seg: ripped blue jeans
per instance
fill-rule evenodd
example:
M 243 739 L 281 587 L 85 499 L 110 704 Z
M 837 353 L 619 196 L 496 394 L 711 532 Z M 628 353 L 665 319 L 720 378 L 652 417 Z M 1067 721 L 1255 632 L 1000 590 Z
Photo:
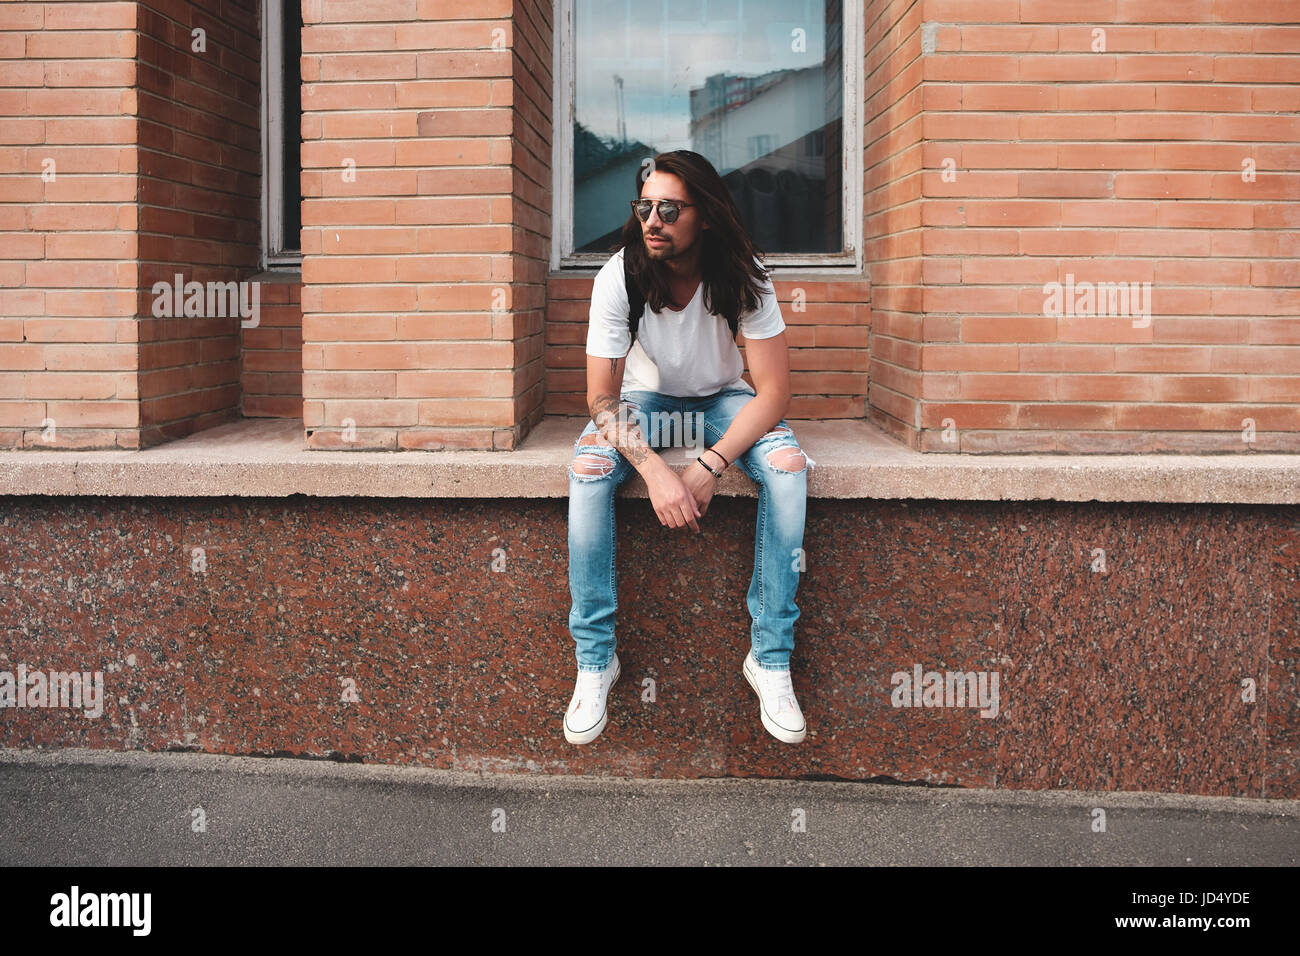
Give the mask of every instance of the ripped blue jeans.
M 753 570 L 747 601 L 751 621 L 751 650 L 759 668 L 787 671 L 794 644 L 793 630 L 800 613 L 795 601 L 801 570 L 806 567 L 803 549 L 808 471 L 816 464 L 802 452 L 789 424 L 784 419 L 734 461 L 756 484 L 759 492 Z M 615 620 L 618 603 L 616 556 L 615 492 L 633 470 L 626 458 L 603 438 L 592 420 L 577 439 L 569 469 L 569 578 L 572 603 L 569 624 L 580 672 L 602 670 L 611 662 L 615 651 Z M 756 396 L 744 389 L 725 389 L 709 397 L 675 397 L 647 391 L 628 391 L 621 398 L 628 421 L 637 423 L 651 448 L 692 445 L 691 457 L 720 440 L 742 407 Z

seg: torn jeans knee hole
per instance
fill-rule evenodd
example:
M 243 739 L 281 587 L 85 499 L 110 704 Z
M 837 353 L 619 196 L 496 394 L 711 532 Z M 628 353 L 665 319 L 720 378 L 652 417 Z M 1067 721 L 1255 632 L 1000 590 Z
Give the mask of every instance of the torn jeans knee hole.
M 593 450 L 577 452 L 569 466 L 577 478 L 598 478 L 607 476 L 612 473 L 615 467 L 610 446 L 604 444 L 599 434 L 593 433 L 582 438 L 579 443 L 579 448 L 589 448 Z
M 802 471 L 811 463 L 798 446 L 786 446 L 770 451 L 766 457 L 768 464 L 776 470 L 792 473 L 797 473 Z

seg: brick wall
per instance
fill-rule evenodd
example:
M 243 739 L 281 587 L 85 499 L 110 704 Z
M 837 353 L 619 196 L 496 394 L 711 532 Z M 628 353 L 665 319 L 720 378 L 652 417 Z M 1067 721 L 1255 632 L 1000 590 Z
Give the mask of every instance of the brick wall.
M 246 282 L 257 272 L 260 242 L 260 51 L 258 0 L 225 0 L 218 4 L 170 0 L 148 0 L 139 7 L 138 85 L 139 127 L 139 379 L 142 444 L 156 444 L 239 416 L 241 325 L 238 315 L 221 317 L 205 303 L 205 317 L 155 318 L 153 283 L 173 284 L 178 273 L 187 282 Z
M 301 277 L 296 273 L 263 274 L 261 280 L 259 326 L 242 330 L 241 412 L 246 417 L 288 418 L 301 421 L 303 410 L 302 387 L 302 342 Z
M 870 346 L 870 418 L 894 436 L 905 439 L 918 423 L 923 384 L 921 350 L 926 320 L 922 292 L 923 240 L 925 233 L 920 198 L 923 117 L 921 4 L 905 0 L 874 0 L 866 7 L 864 142 L 865 193 L 864 252 L 872 282 L 872 324 Z
M 1211 451 L 1300 449 L 1300 267 L 1297 263 L 1299 121 L 1300 29 L 1300 7 L 1275 0 L 1104 0 L 924 0 L 924 17 L 936 51 L 922 57 L 924 161 L 921 196 L 922 245 L 921 431 L 883 403 L 874 413 L 913 443 L 933 451 Z M 1065 305 L 1066 289 L 1082 283 L 1139 283 L 1126 312 L 1122 300 L 1091 306 L 1077 288 L 1074 315 Z
M 585 338 L 591 274 L 547 275 L 551 224 L 552 6 L 544 0 L 492 0 L 471 10 L 452 0 L 304 0 L 302 290 L 290 278 L 264 286 L 262 326 L 242 331 L 236 318 L 153 318 L 153 282 L 247 280 L 255 269 L 260 236 L 257 0 L 100 2 L 0 3 L 0 442 L 0 447 L 140 447 L 243 415 L 302 416 L 311 448 L 513 448 L 543 414 L 584 414 Z M 904 442 L 930 451 L 1300 451 L 1300 212 L 1300 15 L 1292 2 L 1258 0 L 869 0 L 865 10 L 864 247 L 872 282 L 784 274 L 776 284 L 790 333 L 794 417 L 869 417 Z M 1082 285 L 1108 284 L 1115 299 L 1092 304 L 1075 301 Z M 193 28 L 204 28 L 207 50 L 194 50 Z
M 256 267 L 258 242 L 259 39 L 254 1 L 221 4 L 218 15 L 192 3 L 0 3 L 0 114 L 12 118 L 0 124 L 4 175 L 0 222 L 0 443 L 7 447 L 145 447 L 235 416 L 239 401 L 238 319 L 154 319 L 152 284 L 181 273 L 186 281 L 247 279 Z M 193 27 L 204 28 L 206 51 L 194 51 Z
M 310 448 L 513 448 L 538 402 L 541 264 L 548 253 L 540 239 L 550 198 L 544 161 L 549 149 L 547 80 L 523 81 L 520 73 L 549 60 L 549 21 L 544 4 L 495 0 L 475 6 L 471 20 L 464 4 L 443 0 L 382 0 L 347 4 L 305 0 L 303 9 L 304 137 L 303 321 L 304 419 Z
M 136 92 L 136 7 L 134 3 L 32 3 L 0 2 L 0 448 L 138 447 L 136 312 Z
M 545 393 L 545 341 L 544 326 L 551 239 L 552 171 L 553 12 L 551 0 L 516 0 L 514 7 L 513 105 L 511 143 L 512 187 L 512 299 L 510 312 L 497 318 L 501 335 L 511 337 L 516 344 L 515 380 L 513 384 L 515 429 L 510 435 L 500 434 L 495 447 L 511 447 L 543 418 Z

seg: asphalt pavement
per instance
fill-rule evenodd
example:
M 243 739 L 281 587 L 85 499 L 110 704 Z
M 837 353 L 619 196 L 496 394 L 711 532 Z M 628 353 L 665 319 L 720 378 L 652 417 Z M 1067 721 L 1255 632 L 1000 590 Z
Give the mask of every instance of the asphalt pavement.
M 529 865 L 534 864 L 839 865 L 1294 866 L 1300 863 L 1300 802 L 1123 792 L 1113 793 L 993 791 L 878 784 L 739 779 L 666 780 L 475 773 L 277 758 L 232 757 L 187 753 L 0 750 L 0 863 L 7 865 Z

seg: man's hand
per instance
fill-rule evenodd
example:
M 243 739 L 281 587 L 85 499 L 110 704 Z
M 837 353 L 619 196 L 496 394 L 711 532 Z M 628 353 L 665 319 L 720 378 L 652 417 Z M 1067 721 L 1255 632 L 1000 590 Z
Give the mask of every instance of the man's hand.
M 696 504 L 695 494 L 670 467 L 663 463 L 662 467 L 649 468 L 643 474 L 655 512 L 662 524 L 673 528 L 690 527 L 698 534 L 699 528 L 696 519 L 703 515 Z
M 683 483 L 693 496 L 702 517 L 706 513 L 715 489 L 717 480 L 714 475 L 693 459 L 681 476 Z

